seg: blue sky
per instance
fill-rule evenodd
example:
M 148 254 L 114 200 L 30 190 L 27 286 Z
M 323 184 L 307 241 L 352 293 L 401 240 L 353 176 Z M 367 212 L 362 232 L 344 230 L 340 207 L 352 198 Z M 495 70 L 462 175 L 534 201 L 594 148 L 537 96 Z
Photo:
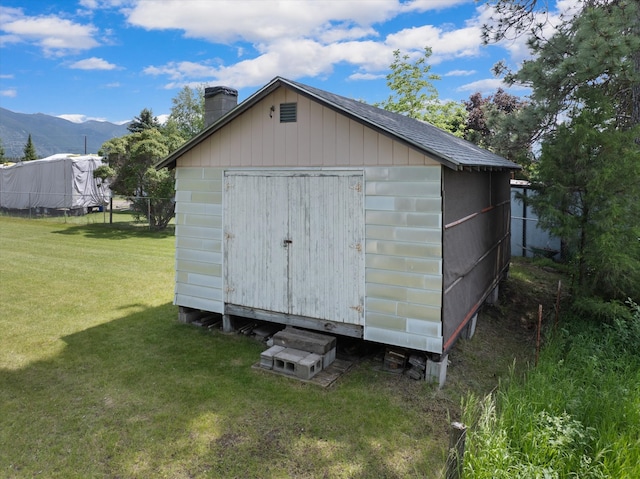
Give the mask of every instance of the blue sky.
M 493 21 L 492 11 L 481 1 L 465 0 L 283 0 L 3 0 L 0 9 L 0 106 L 16 112 L 49 114 L 75 121 L 94 119 L 117 123 L 127 121 L 148 107 L 159 117 L 170 112 L 171 101 L 183 87 L 226 85 L 238 89 L 240 102 L 278 75 L 369 103 L 386 99 L 390 92 L 384 79 L 396 48 L 416 59 L 427 45 L 433 49 L 431 72 L 443 77 L 434 83 L 442 100 L 466 100 L 475 90 L 490 95 L 502 83 L 491 74 L 491 67 L 501 59 L 514 69 L 528 55 L 523 39 L 483 47 L 480 35 L 482 25 Z M 579 0 L 556 0 L 551 15 Z M 509 92 L 523 97 L 528 91 L 516 87 Z

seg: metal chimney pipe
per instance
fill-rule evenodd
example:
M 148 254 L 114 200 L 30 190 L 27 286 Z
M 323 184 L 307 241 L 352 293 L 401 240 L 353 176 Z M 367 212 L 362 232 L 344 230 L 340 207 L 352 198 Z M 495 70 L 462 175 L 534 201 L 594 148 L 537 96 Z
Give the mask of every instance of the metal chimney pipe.
M 232 88 L 221 86 L 217 86 L 213 87 L 206 87 L 204 92 L 205 102 L 205 127 L 207 127 L 214 123 L 237 105 L 237 101 L 238 91 Z

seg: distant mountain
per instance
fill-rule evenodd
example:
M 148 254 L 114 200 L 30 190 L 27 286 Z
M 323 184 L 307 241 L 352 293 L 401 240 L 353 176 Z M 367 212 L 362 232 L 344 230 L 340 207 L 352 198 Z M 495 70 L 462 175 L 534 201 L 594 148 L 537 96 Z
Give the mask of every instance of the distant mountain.
M 6 158 L 19 158 L 23 156 L 23 150 L 30 133 L 39 159 L 58 153 L 70 153 L 85 154 L 85 137 L 86 139 L 86 153 L 97 153 L 104 142 L 112 138 L 128 134 L 127 124 L 119 125 L 107 122 L 89 121 L 82 123 L 74 123 L 64 119 L 44 114 L 30 114 L 16 113 L 0 107 L 0 137 Z

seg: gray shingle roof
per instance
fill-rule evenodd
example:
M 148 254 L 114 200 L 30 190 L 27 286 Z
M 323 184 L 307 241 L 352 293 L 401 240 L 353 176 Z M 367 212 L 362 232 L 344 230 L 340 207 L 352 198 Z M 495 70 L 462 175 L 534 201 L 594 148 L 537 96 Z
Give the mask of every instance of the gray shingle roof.
M 404 143 L 435 157 L 448 167 L 455 169 L 471 168 L 504 169 L 520 169 L 519 165 L 463 139 L 459 138 L 428 123 L 372 106 L 365 103 L 338 95 L 313 87 L 279 77 L 275 77 L 272 81 L 205 130 L 157 165 L 173 167 L 177 158 L 183 153 L 245 111 L 274 90 L 282 86 L 288 87 L 305 96 L 309 97 L 330 108 Z

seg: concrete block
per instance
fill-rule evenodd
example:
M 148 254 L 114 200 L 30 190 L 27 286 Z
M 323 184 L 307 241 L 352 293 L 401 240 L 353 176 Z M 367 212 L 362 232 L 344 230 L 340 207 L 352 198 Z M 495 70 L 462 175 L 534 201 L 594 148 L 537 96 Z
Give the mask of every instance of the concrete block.
M 222 329 L 224 333 L 230 333 L 234 330 L 230 315 L 225 314 L 222 318 L 223 318 L 223 327 Z
M 273 346 L 261 353 L 260 366 L 266 369 L 273 369 L 274 356 L 278 353 L 285 349 L 284 347 L 280 346 Z
M 316 374 L 322 370 L 322 365 L 323 359 L 321 355 L 291 348 L 285 348 L 273 355 L 273 370 L 278 372 L 297 377 L 301 379 L 310 379 Z
M 426 371 L 425 379 L 429 382 L 433 383 L 437 383 L 439 388 L 443 386 L 446 380 L 446 374 L 448 363 L 448 355 L 445 355 L 440 358 L 440 361 L 434 361 L 430 359 L 427 360 Z
M 467 324 L 466 328 L 465 329 L 464 338 L 466 339 L 470 339 L 474 336 L 477 323 L 478 315 L 478 313 L 476 313 Z
M 499 296 L 499 286 L 496 286 L 489 294 L 487 298 L 486 299 L 486 303 L 492 305 L 496 305 L 498 304 Z
M 298 378 L 303 379 L 310 379 L 323 369 L 323 357 L 317 354 L 313 353 L 307 356 L 299 361 L 298 362 L 295 367 L 295 374 Z
M 335 337 L 312 332 L 292 327 L 288 327 L 273 336 L 274 344 L 291 348 L 310 352 L 321 355 L 325 354 L 337 345 Z
M 330 350 L 330 351 L 323 355 L 322 354 L 323 364 L 322 366 L 324 370 L 325 369 L 335 361 L 336 357 L 336 349 L 335 347 Z
M 295 375 L 295 365 L 310 353 L 303 351 L 290 348 L 285 348 L 274 355 L 273 370 L 276 371 L 291 375 Z
M 188 324 L 193 322 L 200 318 L 203 314 L 202 310 L 179 306 L 178 320 L 183 323 Z

